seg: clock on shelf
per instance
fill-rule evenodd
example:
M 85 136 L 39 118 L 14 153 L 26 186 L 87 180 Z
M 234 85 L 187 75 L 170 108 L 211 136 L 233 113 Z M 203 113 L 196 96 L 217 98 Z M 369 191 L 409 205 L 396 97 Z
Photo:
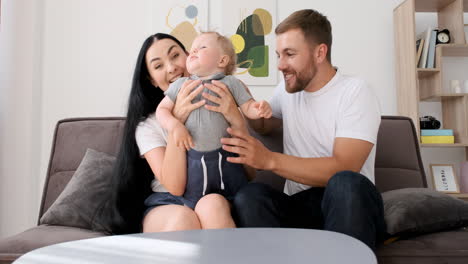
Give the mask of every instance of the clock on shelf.
M 436 44 L 446 44 L 450 43 L 450 33 L 448 29 L 444 29 L 442 30 L 438 30 L 437 33 L 436 40 Z

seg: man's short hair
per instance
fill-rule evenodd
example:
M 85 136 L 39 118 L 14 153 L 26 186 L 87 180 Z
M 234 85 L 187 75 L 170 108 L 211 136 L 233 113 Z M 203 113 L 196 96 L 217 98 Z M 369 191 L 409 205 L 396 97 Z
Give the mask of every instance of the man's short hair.
M 234 47 L 230 39 L 214 31 L 210 31 L 206 32 L 202 32 L 201 34 L 213 34 L 217 37 L 217 41 L 221 48 L 224 53 L 229 57 L 229 61 L 227 66 L 226 66 L 224 74 L 227 75 L 231 75 L 235 73 L 237 60 L 237 55 L 236 55 Z
M 309 41 L 314 46 L 322 43 L 327 45 L 328 51 L 326 56 L 327 60 L 331 63 L 332 30 L 331 25 L 327 18 L 327 17 L 316 11 L 311 9 L 303 9 L 305 10 L 300 10 L 293 13 L 284 20 L 276 27 L 275 32 L 278 35 L 286 32 L 293 29 L 299 29 L 303 32 L 305 39 Z

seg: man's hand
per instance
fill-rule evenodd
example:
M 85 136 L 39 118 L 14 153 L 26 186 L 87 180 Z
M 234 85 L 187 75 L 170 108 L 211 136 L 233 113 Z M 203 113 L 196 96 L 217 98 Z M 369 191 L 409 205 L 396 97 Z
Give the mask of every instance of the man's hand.
M 237 153 L 240 157 L 228 157 L 227 161 L 235 163 L 245 164 L 256 169 L 269 170 L 273 170 L 274 166 L 274 162 L 273 159 L 274 153 L 267 149 L 261 142 L 244 131 L 228 128 L 227 131 L 233 138 L 222 138 L 221 141 L 223 149 L 233 153 Z
M 257 108 L 257 114 L 259 118 L 270 118 L 272 115 L 272 111 L 271 107 L 267 101 L 263 100 L 262 101 L 258 101 L 253 103 L 253 106 L 256 110 Z
M 185 147 L 187 151 L 194 147 L 193 141 L 192 138 L 187 129 L 181 122 L 177 123 L 172 132 L 173 139 L 177 147 Z

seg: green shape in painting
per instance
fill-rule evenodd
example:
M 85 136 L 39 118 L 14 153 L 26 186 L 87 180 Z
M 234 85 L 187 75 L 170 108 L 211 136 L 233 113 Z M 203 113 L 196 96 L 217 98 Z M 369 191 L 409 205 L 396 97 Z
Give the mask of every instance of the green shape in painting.
M 249 50 L 248 54 L 247 59 L 252 61 L 253 62 L 251 66 L 251 68 L 257 68 L 261 67 L 265 64 L 264 49 L 266 46 L 262 45 L 264 46 L 259 46 L 251 47 Z
M 249 16 L 242 21 L 238 27 L 236 33 L 244 38 L 245 42 L 245 46 L 241 53 L 237 53 L 237 62 L 241 63 L 249 59 L 250 50 L 254 47 L 260 46 L 264 46 L 265 44 L 264 36 L 260 36 L 254 33 L 254 26 L 257 32 L 259 29 L 259 27 L 262 28 L 261 21 L 258 15 L 254 15 Z M 239 68 L 248 68 L 245 66 L 239 66 Z M 242 65 L 248 65 L 247 63 Z
M 269 71 L 268 64 L 269 66 L 268 51 L 269 51 L 268 46 L 257 46 L 250 49 L 248 58 L 252 57 L 254 62 L 252 66 L 249 70 L 250 75 L 254 76 L 255 77 L 268 77 L 269 75 Z

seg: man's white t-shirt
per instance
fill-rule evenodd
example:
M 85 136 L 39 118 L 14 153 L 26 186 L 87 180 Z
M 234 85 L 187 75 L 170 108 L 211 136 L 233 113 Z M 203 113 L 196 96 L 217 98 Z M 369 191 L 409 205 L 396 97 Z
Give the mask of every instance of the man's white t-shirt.
M 136 129 L 135 136 L 136 142 L 139 149 L 140 155 L 143 159 L 144 154 L 153 149 L 159 147 L 166 147 L 167 143 L 167 131 L 162 128 L 158 122 L 156 118 L 155 113 L 153 113 L 144 120 L 139 123 Z M 167 192 L 164 186 L 156 179 L 154 179 L 151 184 L 152 192 Z
M 284 80 L 279 84 L 270 102 L 273 112 L 273 116 L 283 120 L 283 135 L 284 153 L 289 155 L 306 158 L 331 157 L 333 153 L 334 140 L 338 137 L 359 139 L 371 142 L 374 146 L 365 163 L 360 173 L 367 177 L 374 183 L 374 172 L 375 154 L 377 135 L 381 119 L 379 106 L 377 98 L 363 81 L 357 78 L 341 75 L 338 70 L 335 75 L 326 85 L 316 92 L 309 92 L 303 91 L 295 93 L 288 93 L 285 89 Z M 285 194 L 291 195 L 310 188 L 311 186 L 298 183 L 287 179 L 284 189 Z

